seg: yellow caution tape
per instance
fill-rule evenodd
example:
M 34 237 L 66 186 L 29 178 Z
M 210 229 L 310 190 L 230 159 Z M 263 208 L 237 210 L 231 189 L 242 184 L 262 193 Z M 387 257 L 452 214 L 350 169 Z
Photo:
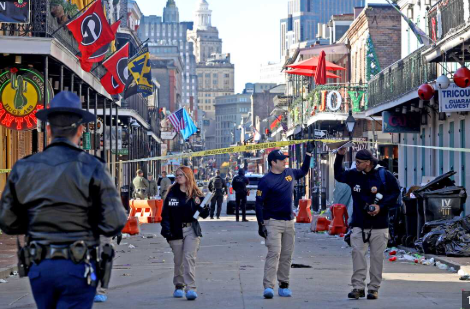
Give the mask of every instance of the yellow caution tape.
M 10 173 L 11 171 L 11 169 L 0 169 L 0 174 Z
M 293 145 L 309 142 L 314 140 L 303 139 L 305 140 L 280 141 L 280 142 L 263 143 L 250 145 L 238 146 L 203 151 L 164 156 L 131 160 L 123 162 L 122 163 L 142 162 L 147 161 L 154 161 L 175 159 L 184 158 L 197 157 L 217 155 L 224 154 L 244 152 L 267 149 L 270 148 L 276 148 Z

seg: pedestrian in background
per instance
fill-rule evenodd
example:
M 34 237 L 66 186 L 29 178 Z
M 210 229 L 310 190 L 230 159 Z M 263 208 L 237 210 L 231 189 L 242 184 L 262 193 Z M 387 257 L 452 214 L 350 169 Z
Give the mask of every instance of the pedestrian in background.
M 247 186 L 249 183 L 248 177 L 245 177 L 245 173 L 244 169 L 239 169 L 238 174 L 232 181 L 232 187 L 236 193 L 236 221 L 239 222 L 239 211 L 241 206 L 242 214 L 242 222 L 249 222 L 246 218 L 246 206 L 248 191 Z
M 289 157 L 285 155 L 279 150 L 275 150 L 269 153 L 268 158 L 268 163 L 270 167 L 270 171 L 259 181 L 256 199 L 256 215 L 259 227 L 259 235 L 264 238 L 268 251 L 265 263 L 263 285 L 265 289 L 263 295 L 267 300 L 274 296 L 274 288 L 277 280 L 279 283 L 278 295 L 282 297 L 289 297 L 293 294 L 289 288 L 290 271 L 295 241 L 295 232 L 293 202 L 292 198 L 294 187 L 294 180 L 298 180 L 303 177 L 308 173 L 313 145 L 308 142 L 308 148 L 301 169 L 285 168 L 286 163 L 285 159 Z
M 227 192 L 227 186 L 224 180 L 220 175 L 220 171 L 218 169 L 216 172 L 216 176 L 211 179 L 209 183 L 208 188 L 210 192 L 213 192 L 213 197 L 211 201 L 210 218 L 212 219 L 214 218 L 215 208 L 216 202 L 217 204 L 217 214 L 216 212 L 217 219 L 220 219 L 220 217 L 224 196 Z
M 149 183 L 149 198 L 152 199 L 156 197 L 158 193 L 158 186 L 156 181 L 154 180 L 152 172 L 147 174 L 147 179 Z
M 133 180 L 132 182 L 134 190 L 134 198 L 136 199 L 140 199 L 145 200 L 143 199 L 148 199 L 149 189 L 149 184 L 148 180 L 144 178 L 144 174 L 142 170 L 138 169 L 136 172 L 136 176 Z
M 353 267 L 353 274 L 351 280 L 353 290 L 348 294 L 348 298 L 358 299 L 365 296 L 365 283 L 367 272 L 367 265 L 366 254 L 369 247 L 370 251 L 370 282 L 367 287 L 368 288 L 367 299 L 377 299 L 382 279 L 384 253 L 389 237 L 389 208 L 395 206 L 400 192 L 397 180 L 391 173 L 379 165 L 377 160 L 369 150 L 364 149 L 357 152 L 355 162 L 357 167 L 344 171 L 343 160 L 346 153 L 346 148 L 340 148 L 337 153 L 334 165 L 335 179 L 339 182 L 347 184 L 352 189 L 353 211 L 350 226 L 352 228 L 351 239 Z
M 196 212 L 203 218 L 207 218 L 209 211 L 207 207 L 203 208 L 200 206 L 203 198 L 203 193 L 197 187 L 193 172 L 189 167 L 184 166 L 177 169 L 175 184 L 171 186 L 165 199 L 162 213 L 161 234 L 169 243 L 174 255 L 174 277 L 173 282 L 175 286 L 174 297 L 179 298 L 184 296 L 183 290 L 184 288 L 187 300 L 193 300 L 197 298 L 197 294 L 195 280 L 196 257 L 202 235 L 201 229 L 197 219 Z
M 9 176 L 0 201 L 0 227 L 6 234 L 15 235 L 25 234 L 25 245 L 20 251 L 19 274 L 29 276 L 34 299 L 39 309 L 62 308 L 91 308 L 96 291 L 97 282 L 106 276 L 103 270 L 97 271 L 100 240 L 100 234 L 110 238 L 120 233 L 126 222 L 127 216 L 114 182 L 106 168 L 106 164 L 96 157 L 88 154 L 78 147 L 84 128 L 83 124 L 96 120 L 95 115 L 82 110 L 80 97 L 70 92 L 64 91 L 57 94 L 50 103 L 49 108 L 38 111 L 35 116 L 42 121 L 49 123 L 46 128 L 53 141 L 41 152 L 17 161 Z
M 162 199 L 164 199 L 168 190 L 172 183 L 171 182 L 170 178 L 167 177 L 167 172 L 165 171 L 162 172 L 162 177 L 160 181 L 160 195 Z

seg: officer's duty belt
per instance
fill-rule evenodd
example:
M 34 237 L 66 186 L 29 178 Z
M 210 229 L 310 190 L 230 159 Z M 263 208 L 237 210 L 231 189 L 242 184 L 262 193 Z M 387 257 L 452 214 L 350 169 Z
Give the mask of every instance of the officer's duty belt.
M 69 259 L 76 263 L 87 262 L 91 260 L 97 260 L 98 256 L 98 252 L 97 247 L 91 248 L 87 247 L 84 241 L 78 241 L 70 245 L 42 245 L 37 243 L 33 241 L 28 245 L 29 253 L 31 258 L 34 263 L 39 264 L 42 260 L 49 259 Z

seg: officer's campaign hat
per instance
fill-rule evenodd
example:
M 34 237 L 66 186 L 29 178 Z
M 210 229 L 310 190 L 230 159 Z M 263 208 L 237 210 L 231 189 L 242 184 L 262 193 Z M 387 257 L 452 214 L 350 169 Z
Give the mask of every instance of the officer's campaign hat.
M 53 98 L 49 104 L 49 108 L 40 110 L 36 113 L 36 117 L 42 121 L 46 121 L 51 113 L 58 113 L 63 112 L 72 113 L 80 116 L 81 118 L 78 124 L 86 123 L 90 122 L 94 122 L 96 119 L 95 115 L 89 112 L 82 109 L 82 105 L 79 97 L 75 94 L 71 92 L 67 91 L 62 91 Z
M 290 156 L 285 155 L 281 150 L 276 150 L 271 152 L 270 152 L 268 156 L 268 162 L 274 161 L 277 160 L 283 160 L 289 157 Z

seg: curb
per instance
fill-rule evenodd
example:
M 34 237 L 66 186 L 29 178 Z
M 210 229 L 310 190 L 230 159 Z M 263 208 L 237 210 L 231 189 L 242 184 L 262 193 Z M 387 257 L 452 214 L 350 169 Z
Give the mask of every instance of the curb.
M 457 271 L 461 269 L 467 273 L 470 273 L 470 266 L 464 265 L 459 264 L 459 263 L 444 256 L 438 256 L 431 254 L 422 254 L 426 259 L 434 258 L 435 261 L 438 261 L 449 266 L 450 267 L 452 267 Z M 416 253 L 420 254 L 416 249 L 403 246 L 400 245 L 396 248 L 404 250 L 408 252 Z
M 4 268 L 0 268 L 0 278 L 8 278 L 11 274 L 12 272 L 17 271 L 17 265 L 12 265 Z

